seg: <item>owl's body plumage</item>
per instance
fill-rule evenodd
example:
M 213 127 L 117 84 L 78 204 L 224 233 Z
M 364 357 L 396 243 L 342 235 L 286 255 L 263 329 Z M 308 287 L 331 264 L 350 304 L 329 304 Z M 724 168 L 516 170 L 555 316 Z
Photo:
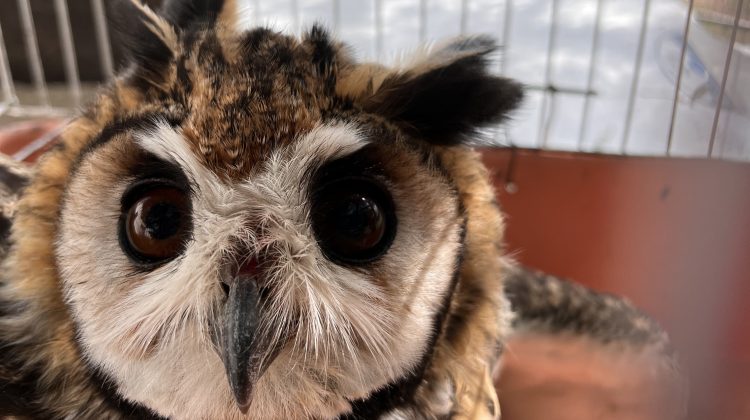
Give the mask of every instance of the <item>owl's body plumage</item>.
M 476 153 L 462 143 L 479 127 L 501 120 L 521 99 L 519 85 L 486 72 L 486 56 L 495 46 L 486 38 L 467 38 L 448 43 L 400 70 L 355 62 L 347 50 L 316 26 L 300 40 L 265 29 L 236 32 L 234 3 L 227 1 L 171 1 L 159 15 L 136 2 L 125 2 L 123 14 L 130 17 L 134 63 L 111 83 L 88 110 L 70 123 L 58 144 L 41 160 L 14 209 L 12 230 L 0 280 L 0 393 L 13 396 L 22 413 L 55 418 L 153 417 L 190 418 L 482 418 L 499 416 L 499 407 L 490 376 L 511 327 L 513 313 L 503 291 L 502 220 L 488 176 Z M 652 324 L 640 324 L 652 338 L 659 334 Z

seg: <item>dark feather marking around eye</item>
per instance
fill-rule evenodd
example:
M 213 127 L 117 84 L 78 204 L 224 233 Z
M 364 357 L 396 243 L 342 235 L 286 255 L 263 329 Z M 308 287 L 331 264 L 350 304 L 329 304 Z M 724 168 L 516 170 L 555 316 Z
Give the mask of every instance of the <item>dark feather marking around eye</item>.
M 100 133 L 90 142 L 83 148 L 71 166 L 70 173 L 75 174 L 83 160 L 90 154 L 113 139 L 119 134 L 132 130 L 136 130 L 143 131 L 155 128 L 157 121 L 165 121 L 173 127 L 177 126 L 182 122 L 182 118 L 171 115 L 156 113 L 148 113 L 114 121 L 104 127 Z
M 176 164 L 172 162 L 164 160 L 150 153 L 146 153 L 145 157 L 139 161 L 137 165 L 128 170 L 134 177 L 136 182 L 151 179 L 158 179 L 167 180 L 180 189 L 188 193 L 192 191 L 191 185 L 187 176 L 181 168 Z
M 105 145 L 118 135 L 131 129 L 148 129 L 154 127 L 153 119 L 142 116 L 138 116 L 114 121 L 105 126 L 97 136 L 84 147 L 73 164 L 71 169 L 71 173 L 75 173 L 82 160 L 97 149 Z
M 382 164 L 373 157 L 377 152 L 377 148 L 382 146 L 371 143 L 363 147 L 351 154 L 327 163 L 320 167 L 311 174 L 313 190 L 329 181 L 350 176 L 363 176 L 381 177 L 385 174 Z
M 393 142 L 398 142 L 400 147 L 403 147 L 415 153 L 419 158 L 421 164 L 431 171 L 435 171 L 444 177 L 446 181 L 450 181 L 452 177 L 448 173 L 435 153 L 435 149 L 430 145 L 422 142 L 406 141 L 402 141 L 396 140 L 397 136 L 393 129 L 384 126 L 376 121 L 370 121 L 360 125 L 362 134 L 368 139 L 372 139 L 373 143 L 386 144 Z

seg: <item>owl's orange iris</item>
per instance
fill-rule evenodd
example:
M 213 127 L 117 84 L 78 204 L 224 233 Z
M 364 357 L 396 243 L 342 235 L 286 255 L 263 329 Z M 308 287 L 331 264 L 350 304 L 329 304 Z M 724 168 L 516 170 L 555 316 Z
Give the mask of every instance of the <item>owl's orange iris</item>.
M 125 222 L 125 232 L 128 244 L 132 251 L 141 259 L 152 262 L 166 260 L 176 257 L 182 250 L 184 246 L 188 229 L 187 219 L 189 215 L 188 200 L 184 192 L 176 188 L 168 187 L 161 187 L 147 190 L 134 200 L 127 211 Z

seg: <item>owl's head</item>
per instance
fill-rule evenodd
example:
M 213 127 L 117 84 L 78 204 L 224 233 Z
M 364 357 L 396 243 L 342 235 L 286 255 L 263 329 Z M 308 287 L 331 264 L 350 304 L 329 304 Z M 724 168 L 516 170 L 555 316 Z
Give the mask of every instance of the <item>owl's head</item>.
M 465 38 L 437 47 L 398 69 L 357 63 L 344 47 L 316 26 L 298 39 L 266 29 L 238 30 L 232 1 L 169 1 L 158 14 L 134 0 L 121 3 L 120 20 L 125 19 L 132 63 L 69 128 L 60 147 L 41 166 L 66 168 L 55 229 L 54 260 L 66 309 L 70 313 L 78 347 L 89 368 L 111 382 L 119 395 L 163 415 L 184 418 L 234 418 L 246 413 L 257 418 L 332 417 L 351 411 L 380 391 L 421 374 L 432 359 L 440 334 L 447 334 L 445 321 L 454 303 L 468 231 L 496 236 L 498 229 L 480 232 L 482 224 L 467 213 L 467 200 L 488 196 L 478 159 L 463 145 L 481 127 L 499 122 L 521 99 L 520 86 L 490 74 L 486 58 L 495 45 L 486 38 Z

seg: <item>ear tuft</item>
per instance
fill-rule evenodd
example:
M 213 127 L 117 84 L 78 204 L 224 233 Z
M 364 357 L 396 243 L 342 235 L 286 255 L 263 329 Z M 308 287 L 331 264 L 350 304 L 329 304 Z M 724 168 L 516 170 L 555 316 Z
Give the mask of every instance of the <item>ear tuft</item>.
M 304 38 L 304 42 L 309 44 L 311 49 L 311 59 L 317 70 L 319 76 L 324 78 L 330 82 L 329 87 L 332 91 L 335 87 L 335 78 L 334 74 L 337 64 L 337 57 L 339 46 L 332 41 L 328 33 L 322 25 L 315 23 Z
M 195 25 L 202 25 L 211 26 L 215 24 L 224 6 L 225 0 L 166 0 L 161 9 L 160 14 L 177 29 L 184 31 Z
M 503 121 L 511 110 L 517 107 L 523 97 L 522 87 L 517 82 L 490 74 L 488 70 L 488 56 L 495 48 L 494 40 L 486 37 L 474 37 L 458 39 L 413 61 L 404 70 L 388 73 L 370 95 L 359 98 L 359 104 L 364 109 L 392 120 L 414 135 L 434 144 L 448 145 L 461 143 L 475 134 L 480 128 Z
M 147 6 L 143 4 L 138 0 L 117 0 L 113 6 L 113 11 L 110 15 L 111 25 L 118 35 L 117 37 L 128 58 L 137 64 L 136 77 L 148 83 L 153 83 L 159 79 L 159 71 L 167 65 L 172 59 L 178 46 L 177 37 L 172 26 Z

